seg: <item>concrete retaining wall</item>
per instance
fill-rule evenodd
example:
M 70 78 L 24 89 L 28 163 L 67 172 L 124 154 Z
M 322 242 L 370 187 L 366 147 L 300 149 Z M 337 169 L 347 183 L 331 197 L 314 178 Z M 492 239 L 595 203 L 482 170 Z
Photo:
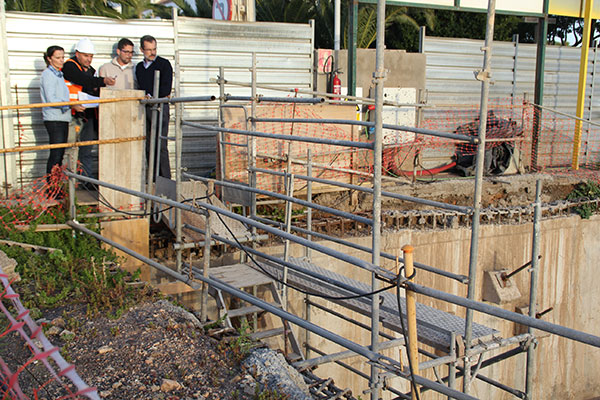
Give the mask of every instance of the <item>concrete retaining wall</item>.
M 539 277 L 538 310 L 554 307 L 553 311 L 543 316 L 544 320 L 600 336 L 600 245 L 600 215 L 586 220 L 573 216 L 542 221 L 540 273 Z M 532 399 L 590 399 L 600 395 L 600 349 L 541 332 L 536 355 L 535 389 Z M 410 242 L 415 248 L 415 260 L 459 274 L 468 275 L 470 230 L 465 228 L 445 231 L 405 231 L 384 234 L 382 243 L 384 252 L 401 254 L 399 249 Z M 532 224 L 518 225 L 482 225 L 476 299 L 481 300 L 484 270 L 515 269 L 531 259 Z M 480 373 L 517 389 L 525 390 L 525 353 L 482 370 Z M 310 316 L 311 321 L 364 345 L 370 343 L 370 332 L 342 321 L 323 311 L 313 309 Z M 316 373 L 321 376 L 332 376 L 338 386 L 351 388 L 354 394 L 365 398 L 364 390 L 368 388 L 368 381 L 333 364 L 318 367 Z M 416 282 L 457 295 L 466 296 L 467 287 L 455 281 L 421 271 L 417 273 Z M 313 252 L 313 263 L 370 284 L 370 274 L 350 265 L 332 260 Z M 501 306 L 511 312 L 529 303 L 529 273 L 525 270 L 512 278 L 523 295 L 517 300 Z M 512 323 L 475 312 L 475 321 L 499 330 L 503 337 L 511 337 L 521 328 Z M 515 397 L 477 380 L 471 393 L 481 399 L 511 399 Z M 464 309 L 419 296 L 417 301 L 464 317 Z M 329 353 L 342 350 L 312 334 L 308 343 Z M 304 315 L 303 295 L 291 296 L 291 309 L 299 315 Z M 367 319 L 325 301 L 315 300 L 337 311 L 367 323 Z M 369 375 L 369 366 L 358 356 L 345 362 Z M 351 250 L 336 244 L 328 244 L 332 247 L 368 260 L 370 255 Z M 408 387 L 403 380 L 397 379 L 389 383 L 406 392 Z M 353 241 L 370 247 L 371 237 L 362 237 Z M 299 248 L 293 248 L 293 256 L 304 256 L 304 251 Z M 498 354 L 510 348 L 506 348 L 485 354 L 485 358 Z M 398 357 L 398 349 L 387 351 L 389 356 Z M 424 398 L 443 398 L 430 392 Z M 439 368 L 440 375 L 446 376 L 447 368 Z M 430 369 L 424 376 L 435 379 Z M 393 398 L 386 391 L 383 398 Z M 304 340 L 304 332 L 299 337 Z

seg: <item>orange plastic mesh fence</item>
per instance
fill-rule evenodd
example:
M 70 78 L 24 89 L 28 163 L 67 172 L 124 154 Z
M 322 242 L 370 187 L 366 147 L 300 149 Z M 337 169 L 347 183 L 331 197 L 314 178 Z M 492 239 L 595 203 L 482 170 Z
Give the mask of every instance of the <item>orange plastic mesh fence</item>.
M 306 161 L 308 148 L 312 153 L 313 175 L 323 179 L 348 181 L 351 175 L 348 171 L 368 172 L 371 167 L 369 151 L 326 144 L 312 143 L 258 137 L 255 138 L 257 155 L 256 160 L 256 167 L 281 172 L 287 171 L 287 157 L 291 157 L 291 173 L 307 175 Z M 275 134 L 343 140 L 354 141 L 367 141 L 365 135 L 360 135 L 348 125 L 299 123 L 257 122 L 256 131 Z M 248 147 L 251 140 L 245 135 L 226 133 L 224 143 L 233 143 L 237 145 L 227 145 L 225 150 L 226 168 L 226 178 L 240 182 L 248 183 Z M 269 107 L 257 109 L 257 118 L 280 118 L 319 119 L 309 108 L 285 104 L 271 104 Z M 257 188 L 280 193 L 284 193 L 284 178 L 263 173 L 257 173 Z M 236 129 L 250 130 L 250 126 L 243 122 L 238 122 L 229 127 Z M 302 187 L 296 185 L 297 190 Z
M 59 351 L 45 336 L 41 327 L 29 316 L 29 310 L 24 307 L 19 299 L 19 295 L 13 290 L 8 276 L 0 264 L 0 282 L 2 283 L 0 295 L 0 312 L 5 318 L 0 317 L 0 341 L 4 348 L 8 349 L 5 343 L 10 342 L 12 346 L 10 351 L 0 353 L 0 393 L 3 399 L 55 398 L 66 399 L 80 399 L 86 397 L 90 399 L 100 399 L 96 389 L 87 385 L 78 375 L 73 365 L 64 360 Z M 20 358 L 21 353 L 30 354 Z M 28 379 L 24 382 L 25 374 Z M 35 365 L 36 371 L 32 371 Z

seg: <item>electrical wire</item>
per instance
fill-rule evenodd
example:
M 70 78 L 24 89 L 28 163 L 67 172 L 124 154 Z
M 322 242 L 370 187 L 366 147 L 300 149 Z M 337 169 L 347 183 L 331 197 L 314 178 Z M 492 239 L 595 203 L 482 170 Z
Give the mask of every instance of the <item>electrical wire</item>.
M 396 291 L 396 295 L 398 306 L 399 317 L 401 325 L 402 333 L 406 345 L 407 353 L 407 357 L 409 365 L 411 379 L 411 383 L 414 389 L 414 391 L 417 400 L 420 400 L 420 397 L 416 382 L 414 375 L 415 370 L 409 353 L 410 351 L 409 343 L 402 315 L 402 309 L 400 291 L 401 283 L 400 276 L 405 267 L 401 267 L 399 271 L 397 282 Z M 405 278 L 408 280 L 412 279 L 416 274 L 416 269 L 411 276 Z
M 113 206 L 98 190 L 98 201 L 105 206 L 110 209 L 116 212 L 122 213 L 129 216 L 142 217 L 158 215 L 175 207 L 173 206 L 169 206 L 159 211 L 148 212 L 140 213 L 130 212 L 123 210 L 118 209 Z M 180 203 L 185 203 L 196 200 L 203 199 L 207 199 L 215 194 L 214 190 L 213 192 L 204 196 L 193 198 L 185 199 Z M 90 194 L 93 192 L 86 185 L 81 186 Z
M 378 289 L 378 290 L 367 293 L 347 296 L 331 296 L 313 292 L 299 288 L 284 281 L 272 274 L 256 261 L 252 254 L 245 250 L 243 245 L 238 240 L 236 236 L 218 212 L 217 216 L 238 245 L 239 247 L 260 270 L 275 281 L 279 283 L 295 290 L 303 294 L 317 297 L 329 300 L 347 300 L 373 296 L 380 293 L 395 287 L 395 284 Z M 212 205 L 210 198 L 207 201 Z

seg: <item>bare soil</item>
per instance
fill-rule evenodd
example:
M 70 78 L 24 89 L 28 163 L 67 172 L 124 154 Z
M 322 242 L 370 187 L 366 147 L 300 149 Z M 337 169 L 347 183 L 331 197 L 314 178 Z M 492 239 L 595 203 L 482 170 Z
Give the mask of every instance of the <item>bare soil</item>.
M 59 313 L 46 327 L 46 334 L 51 342 L 60 347 L 63 357 L 75 365 L 77 372 L 88 385 L 96 387 L 102 399 L 244 399 L 253 398 L 253 391 L 248 389 L 247 375 L 239 366 L 240 358 L 234 347 L 207 336 L 198 324 L 184 314 L 176 311 L 174 306 L 165 300 L 138 304 L 118 319 L 110 319 L 104 316 L 92 319 L 85 317 L 85 306 L 72 306 L 47 312 L 47 316 Z M 31 352 L 19 337 L 12 335 L 1 340 L 0 355 L 5 362 L 22 365 L 31 356 Z M 48 371 L 40 362 L 28 366 L 19 376 L 19 382 L 24 392 L 34 399 L 33 391 L 49 379 Z M 39 391 L 39 399 L 55 399 L 67 395 L 67 390 L 54 381 Z

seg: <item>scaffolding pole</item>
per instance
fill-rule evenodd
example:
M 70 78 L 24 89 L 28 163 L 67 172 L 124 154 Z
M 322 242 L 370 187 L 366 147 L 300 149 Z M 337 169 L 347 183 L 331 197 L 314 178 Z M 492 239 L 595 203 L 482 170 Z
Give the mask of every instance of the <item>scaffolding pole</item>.
M 495 15 L 495 0 L 489 0 L 488 5 L 486 35 L 485 34 L 484 58 L 483 69 L 477 73 L 477 79 L 481 81 L 481 94 L 478 137 L 479 143 L 477 148 L 475 189 L 474 190 L 474 201 L 471 239 L 469 268 L 469 281 L 467 298 L 472 301 L 475 296 L 475 292 L 477 285 L 477 277 L 480 219 L 482 191 L 487 121 L 487 114 L 489 91 L 489 87 L 491 76 L 491 63 L 492 49 Z M 468 307 L 466 311 L 465 328 L 465 352 L 471 347 L 473 316 L 473 311 Z M 463 391 L 468 394 L 470 391 L 470 384 L 471 380 L 470 373 L 470 360 L 468 356 L 464 359 L 465 375 L 463 379 Z

